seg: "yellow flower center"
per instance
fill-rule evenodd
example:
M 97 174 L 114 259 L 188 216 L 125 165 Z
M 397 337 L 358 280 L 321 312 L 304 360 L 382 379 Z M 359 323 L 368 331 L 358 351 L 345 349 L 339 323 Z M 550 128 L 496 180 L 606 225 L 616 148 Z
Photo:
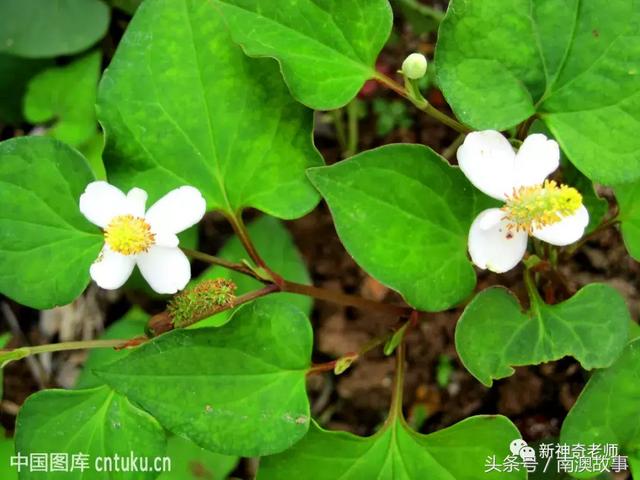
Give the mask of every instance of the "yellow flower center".
M 150 225 L 142 218 L 131 215 L 120 215 L 113 218 L 105 230 L 104 234 L 106 243 L 111 249 L 124 255 L 130 255 L 145 252 L 155 243 L 155 234 L 152 233 Z
M 554 180 L 545 180 L 544 185 L 532 186 L 524 186 L 514 190 L 512 195 L 507 197 L 506 202 L 502 209 L 506 214 L 506 218 L 511 222 L 507 228 L 525 231 L 531 234 L 534 229 L 538 229 L 559 222 L 564 217 L 571 215 L 576 212 L 582 203 L 582 196 L 577 190 L 566 185 L 558 185 Z

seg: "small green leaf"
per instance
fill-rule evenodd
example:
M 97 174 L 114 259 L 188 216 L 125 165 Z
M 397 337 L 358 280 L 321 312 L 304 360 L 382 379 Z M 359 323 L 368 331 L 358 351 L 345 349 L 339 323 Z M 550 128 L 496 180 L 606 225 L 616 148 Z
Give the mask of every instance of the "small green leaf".
M 508 129 L 536 114 L 544 121 L 576 167 L 593 181 L 608 184 L 625 182 L 640 178 L 640 135 L 640 71 L 636 60 L 640 54 L 640 8 L 635 0 L 591 0 L 586 6 L 579 0 L 558 1 L 554 0 L 452 0 L 440 28 L 435 59 L 439 85 L 459 119 L 476 129 Z
M 405 332 L 410 323 L 407 322 L 393 334 L 391 338 L 385 343 L 383 350 L 384 354 L 388 356 L 392 354 L 395 350 L 404 337 Z
M 180 329 L 161 336 L 131 352 L 126 358 L 96 371 L 97 375 L 149 411 L 170 431 L 190 439 L 202 447 L 221 454 L 248 456 L 272 454 L 288 448 L 305 435 L 309 425 L 309 403 L 305 389 L 305 376 L 310 364 L 312 337 L 310 322 L 300 310 L 277 299 L 266 298 L 244 306 L 237 310 L 232 321 L 222 327 L 190 330 Z
M 633 478 L 640 474 L 640 432 L 638 420 L 640 416 L 640 406 L 638 402 L 640 395 L 640 383 L 637 378 L 640 367 L 640 340 L 635 340 L 627 345 L 622 354 L 611 367 L 595 372 L 587 384 L 567 416 L 562 426 L 560 438 L 561 443 L 573 445 L 578 444 L 617 444 L 620 448 L 620 455 L 628 455 Z M 589 478 L 593 475 L 583 474 L 574 474 L 578 478 Z
M 46 473 L 46 479 L 83 480 L 90 478 L 105 478 L 96 471 L 96 457 L 130 456 L 147 457 L 150 466 L 154 457 L 164 456 L 165 447 L 165 433 L 156 420 L 107 386 L 103 386 L 92 389 L 84 390 L 44 390 L 30 396 L 19 411 L 16 426 L 16 451 L 23 455 L 61 453 L 68 454 L 69 471 Z M 83 472 L 77 469 L 71 472 L 72 456 L 80 453 L 88 455 L 88 469 Z M 153 479 L 158 475 L 154 472 L 139 473 L 135 478 L 125 472 L 112 472 L 108 477 L 115 479 Z M 42 472 L 22 469 L 20 480 L 42 479 Z
M 467 419 L 443 430 L 427 435 L 421 435 L 409 429 L 405 422 L 396 421 L 371 437 L 360 437 L 344 432 L 333 432 L 322 429 L 314 423 L 306 437 L 292 448 L 278 455 L 262 458 L 257 480 L 273 480 L 303 478 L 307 480 L 354 480 L 369 479 L 392 480 L 412 480 L 422 478 L 433 480 L 473 480 L 481 478 L 526 479 L 526 471 L 506 473 L 485 472 L 485 462 L 488 456 L 494 455 L 498 458 L 503 458 L 509 454 L 509 444 L 520 436 L 519 432 L 505 416 L 475 416 Z
M 622 232 L 624 243 L 629 253 L 635 260 L 640 261 L 640 180 L 639 182 L 618 185 L 614 188 L 616 197 L 620 210 L 619 219 L 621 222 Z
M 127 349 L 119 350 L 112 348 L 98 348 L 90 350 L 90 353 L 76 382 L 76 388 L 88 388 L 104 384 L 104 382 L 93 374 L 93 369 L 111 363 L 128 355 L 132 351 Z M 121 318 L 108 327 L 99 338 L 102 339 L 128 339 L 143 335 L 146 323 L 149 319 L 149 315 L 139 308 L 134 306 Z
M 556 305 L 547 305 L 539 298 L 535 298 L 529 311 L 523 313 L 517 299 L 507 290 L 501 287 L 493 287 L 480 292 L 465 309 L 457 325 L 455 336 L 456 349 L 465 367 L 483 384 L 490 386 L 493 380 L 511 376 L 514 366 L 531 365 L 556 360 L 568 355 L 577 359 L 585 369 L 608 367 L 621 352 L 627 339 L 630 316 L 625 300 L 614 288 L 604 284 L 589 284 L 569 299 Z
M 476 279 L 475 272 L 467 256 L 467 240 L 469 227 L 478 212 L 492 205 L 491 201 L 472 187 L 458 168 L 450 166 L 432 150 L 418 145 L 389 145 L 362 153 L 332 166 L 308 170 L 308 175 L 328 203 L 339 235 L 346 248 L 360 266 L 379 281 L 400 292 L 412 307 L 429 311 L 440 311 L 455 305 L 472 292 Z
M 25 305 L 42 309 L 69 303 L 81 293 L 89 282 L 89 267 L 95 260 L 104 242 L 99 230 L 88 222 L 79 211 L 78 201 L 87 184 L 93 181 L 93 176 L 84 158 L 76 151 L 56 140 L 44 137 L 23 137 L 0 142 L 0 261 L 0 292 Z
M 226 479 L 229 474 L 234 470 L 238 463 L 239 459 L 238 457 L 217 454 L 203 449 L 198 446 L 189 440 L 178 436 L 169 436 L 167 443 L 167 450 L 166 454 L 171 460 L 171 471 L 162 473 L 157 480 L 203 480 L 201 479 L 221 480 Z
M 187 184 L 198 187 L 207 200 L 208 208 L 221 210 L 232 216 L 245 207 L 253 207 L 280 218 L 294 218 L 304 215 L 317 204 L 319 197 L 304 175 L 306 167 L 321 165 L 322 159 L 312 143 L 313 113 L 293 100 L 282 82 L 276 65 L 268 59 L 254 60 L 247 58 L 231 39 L 219 13 L 207 0 L 156 0 L 143 3 L 136 12 L 100 85 L 97 113 L 106 132 L 105 165 L 110 181 L 125 189 L 137 186 L 149 191 L 150 204 L 172 188 Z
M 264 216 L 251 223 L 248 227 L 249 234 L 257 249 L 264 260 L 272 269 L 288 280 L 309 285 L 311 281 L 305 265 L 288 231 L 280 221 L 271 217 Z M 236 295 L 240 295 L 262 288 L 262 283 L 248 276 L 222 267 L 215 266 L 208 269 L 199 277 L 192 284 L 208 279 L 225 278 L 233 281 L 237 287 Z M 217 256 L 232 261 L 239 262 L 247 259 L 248 256 L 237 236 L 233 236 L 221 249 Z M 310 315 L 313 302 L 310 297 L 285 293 L 272 294 L 273 298 L 280 298 L 284 301 L 299 308 L 306 315 Z M 209 326 L 219 326 L 225 324 L 234 312 L 227 310 L 194 324 L 192 328 L 199 328 Z
M 309 107 L 320 110 L 328 110 L 342 107 L 354 98 L 364 83 L 375 75 L 375 62 L 391 31 L 393 16 L 387 0 L 327 0 L 320 2 L 313 0 L 287 0 L 275 2 L 263 2 L 259 0 L 213 0 L 214 4 L 220 9 L 235 41 L 240 44 L 249 56 L 274 57 L 280 62 L 282 74 L 294 97 Z
M 0 121 L 14 125 L 20 123 L 23 119 L 22 107 L 23 97 L 30 79 L 41 70 L 49 66 L 50 62 L 46 60 L 25 59 L 11 55 L 4 54 L 0 54 Z
M 42 71 L 32 79 L 28 86 L 24 101 L 24 116 L 31 124 L 39 124 L 55 120 L 54 126 L 47 133 L 58 139 L 73 146 L 79 146 L 89 141 L 97 132 L 97 123 L 95 109 L 98 82 L 100 71 L 101 53 L 97 51 L 80 58 L 67 66 L 55 67 Z
M 110 19 L 109 8 L 100 0 L 22 0 L 0 2 L 0 51 L 20 56 L 33 58 L 75 54 L 90 47 L 106 33 Z

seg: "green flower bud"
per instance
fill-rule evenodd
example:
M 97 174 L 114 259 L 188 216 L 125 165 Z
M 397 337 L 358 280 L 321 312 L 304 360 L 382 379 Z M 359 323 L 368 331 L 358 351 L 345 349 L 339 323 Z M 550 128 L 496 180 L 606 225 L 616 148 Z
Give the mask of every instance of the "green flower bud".
M 427 68 L 427 60 L 425 56 L 419 53 L 412 53 L 405 59 L 402 65 L 402 72 L 406 77 L 410 79 L 415 80 L 422 78 L 426 74 Z

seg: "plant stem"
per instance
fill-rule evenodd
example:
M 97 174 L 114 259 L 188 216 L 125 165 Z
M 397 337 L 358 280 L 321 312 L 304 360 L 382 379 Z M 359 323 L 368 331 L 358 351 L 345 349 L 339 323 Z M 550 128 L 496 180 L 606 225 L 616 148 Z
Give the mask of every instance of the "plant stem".
M 347 143 L 346 137 L 345 128 L 343 117 L 343 109 L 337 109 L 330 112 L 332 117 L 337 138 L 343 158 L 347 156 L 346 153 L 348 148 Z
M 256 265 L 269 271 L 264 261 L 259 254 L 249 236 L 246 228 L 240 214 L 236 215 L 232 215 L 228 216 L 228 219 L 241 242 L 247 252 Z
M 377 302 L 365 298 L 333 291 L 308 285 L 301 284 L 294 282 L 283 280 L 280 286 L 281 291 L 297 294 L 310 296 L 317 299 L 331 302 L 347 306 L 351 306 L 374 312 L 380 312 L 402 317 L 407 316 L 412 312 L 412 308 Z
M 423 112 L 444 124 L 457 131 L 465 134 L 471 132 L 472 130 L 455 119 L 438 110 L 425 100 L 421 101 L 411 96 L 407 90 L 402 86 L 389 77 L 379 72 L 376 72 L 375 79 L 395 92 L 407 99 Z
M 402 410 L 405 366 L 405 351 L 406 349 L 403 338 L 396 350 L 396 366 L 389 415 L 385 424 L 388 425 L 394 423 L 398 419 L 402 419 L 404 418 Z
M 345 157 L 349 157 L 354 155 L 358 152 L 359 138 L 358 107 L 358 100 L 354 98 L 347 106 L 348 132 L 348 137 L 347 148 L 345 152 Z
M 108 340 L 100 340 L 78 341 L 65 342 L 33 346 L 21 347 L 10 350 L 0 350 L 0 360 L 2 368 L 9 362 L 17 360 L 37 354 L 73 350 L 100 348 L 113 348 L 118 347 L 128 342 L 126 339 L 110 339 Z
M 214 265 L 217 265 L 252 277 L 261 280 L 261 278 L 245 264 L 232 262 L 225 259 L 187 248 L 180 248 L 184 253 L 192 258 Z

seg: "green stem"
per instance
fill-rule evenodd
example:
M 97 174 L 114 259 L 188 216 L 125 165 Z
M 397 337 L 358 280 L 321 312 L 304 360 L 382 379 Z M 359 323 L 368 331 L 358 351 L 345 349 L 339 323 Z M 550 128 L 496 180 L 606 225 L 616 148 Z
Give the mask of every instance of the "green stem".
M 405 369 L 405 363 L 406 349 L 403 338 L 396 350 L 396 366 L 393 387 L 390 409 L 386 424 L 395 424 L 396 420 L 404 418 L 402 410 Z
M 348 137 L 347 148 L 345 152 L 345 156 L 348 157 L 355 155 L 358 151 L 359 139 L 358 105 L 358 100 L 354 98 L 347 106 L 348 132 Z
M 416 107 L 428 115 L 455 130 L 465 134 L 471 132 L 472 130 L 455 119 L 438 110 L 425 100 L 423 101 L 413 96 L 403 87 L 387 76 L 377 71 L 374 77 L 376 80 L 413 103 Z
M 348 148 L 347 144 L 344 121 L 343 118 L 343 109 L 331 110 L 331 114 L 333 121 L 337 139 L 340 146 L 341 153 L 344 157 L 348 156 L 346 154 Z
M 0 350 L 0 358 L 1 366 L 4 367 L 7 363 L 27 357 L 32 355 L 50 352 L 99 348 L 112 348 L 122 346 L 130 340 L 124 339 L 111 339 L 107 340 L 75 341 L 41 345 L 20 347 L 12 350 Z

